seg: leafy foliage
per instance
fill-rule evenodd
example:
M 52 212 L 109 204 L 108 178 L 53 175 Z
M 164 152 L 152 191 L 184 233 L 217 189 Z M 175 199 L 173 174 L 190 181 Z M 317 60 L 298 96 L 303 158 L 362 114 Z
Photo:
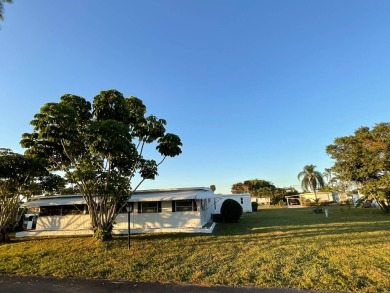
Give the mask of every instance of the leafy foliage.
M 43 178 L 47 175 L 47 171 L 40 163 L 35 160 L 13 152 L 9 149 L 0 148 L 0 235 L 0 242 L 3 241 L 8 240 L 7 230 L 17 222 L 18 218 L 19 202 L 22 197 L 27 197 L 40 187 L 44 186 L 45 183 L 35 183 L 38 177 Z
M 103 240 L 110 239 L 113 224 L 118 213 L 124 208 L 126 201 L 137 188 L 147 179 L 154 179 L 158 174 L 158 166 L 168 157 L 173 157 L 180 154 L 182 144 L 180 139 L 176 134 L 166 133 L 165 129 L 166 121 L 158 118 L 153 115 L 146 116 L 146 108 L 140 99 L 133 97 L 126 98 L 119 92 L 115 90 L 101 91 L 95 98 L 92 103 L 79 96 L 67 94 L 61 97 L 60 102 L 45 104 L 30 123 L 35 127 L 33 133 L 24 133 L 21 142 L 23 147 L 27 148 L 26 155 L 44 161 L 51 171 L 62 171 L 70 182 L 74 184 L 83 195 L 90 211 L 92 227 L 98 237 Z M 157 151 L 162 156 L 160 162 L 143 157 L 146 146 L 154 144 Z M 138 173 L 142 180 L 135 187 L 131 185 L 133 179 Z
M 325 184 L 323 177 L 323 175 L 319 172 L 315 170 L 316 166 L 314 165 L 306 165 L 303 171 L 301 171 L 298 175 L 298 181 L 299 179 L 300 181 L 302 177 L 301 186 L 304 191 L 313 191 L 317 200 L 317 195 L 316 193 L 317 189 L 322 188 Z
M 246 180 L 246 181 L 233 184 L 231 189 L 232 193 L 250 193 L 252 197 L 269 197 L 274 189 L 276 189 L 276 187 L 269 181 L 264 180 L 260 179 L 253 179 L 251 180 Z
M 221 210 L 221 214 L 223 219 L 225 223 L 237 223 L 241 216 L 243 212 L 243 209 L 241 205 L 236 201 L 232 199 L 227 199 L 222 203 Z
M 371 130 L 369 127 L 361 127 L 355 131 L 354 135 L 336 138 L 334 144 L 326 146 L 326 151 L 335 161 L 333 168 L 338 174 L 341 180 L 347 181 L 355 183 L 366 196 L 375 197 L 383 210 L 390 213 L 390 123 L 380 123 L 375 125 Z
M 0 0 L 0 21 L 4 20 L 4 3 L 11 3 L 14 1 L 12 0 Z
M 269 181 L 264 180 L 260 179 L 254 179 L 250 180 L 246 180 L 246 181 L 233 184 L 231 190 L 233 194 L 244 193 L 250 193 L 251 197 L 257 198 L 258 197 L 265 197 L 270 198 L 273 204 L 275 204 L 282 200 L 283 201 L 287 195 L 291 195 L 298 194 L 297 190 L 291 187 L 285 188 L 281 188 L 277 187 Z

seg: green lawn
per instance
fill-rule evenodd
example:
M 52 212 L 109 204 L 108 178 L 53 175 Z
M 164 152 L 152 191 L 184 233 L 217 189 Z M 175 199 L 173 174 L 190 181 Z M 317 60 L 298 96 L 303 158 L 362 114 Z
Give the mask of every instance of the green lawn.
M 101 278 L 132 281 L 188 283 L 207 285 L 245 286 L 256 287 L 284 287 L 305 289 L 362 292 L 390 292 L 390 216 L 373 209 L 352 209 L 336 207 L 329 207 L 329 217 L 325 218 L 325 214 L 312 214 L 310 208 L 298 209 L 261 209 L 258 213 L 244 214 L 238 224 L 218 224 L 213 235 L 177 234 L 132 235 L 132 249 L 127 251 L 127 237 L 119 237 L 108 243 L 101 244 L 88 237 L 31 239 L 15 240 L 11 243 L 0 245 L 0 273 L 12 274 L 86 278 Z

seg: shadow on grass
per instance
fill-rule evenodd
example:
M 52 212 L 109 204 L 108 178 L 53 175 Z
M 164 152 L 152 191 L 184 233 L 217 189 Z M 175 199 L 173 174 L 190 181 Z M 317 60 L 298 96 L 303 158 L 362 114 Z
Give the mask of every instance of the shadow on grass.
M 313 214 L 311 208 L 295 209 L 274 209 L 262 210 L 256 213 L 252 213 L 244 214 L 238 223 L 230 224 L 225 223 L 217 224 L 213 234 L 196 234 L 174 233 L 131 235 L 133 242 L 164 241 L 177 241 L 181 239 L 190 246 L 195 245 L 207 245 L 222 238 L 224 242 L 255 241 L 277 238 L 281 240 L 286 239 L 292 239 L 298 237 L 303 241 L 318 241 L 319 237 L 323 236 L 332 237 L 341 237 L 346 234 L 357 233 L 351 240 L 357 242 L 361 240 L 363 235 L 370 233 L 370 243 L 375 243 L 375 233 L 390 233 L 390 217 L 379 210 L 357 209 L 353 208 L 349 209 L 336 207 L 328 207 L 329 215 L 327 219 L 324 214 Z M 127 241 L 127 236 L 114 237 L 123 242 Z M 240 236 L 237 240 L 234 236 Z
M 325 214 L 313 214 L 312 208 L 290 209 L 286 208 L 274 209 L 262 209 L 255 213 L 249 213 L 243 214 L 239 222 L 233 224 L 221 223 L 216 225 L 213 234 L 160 233 L 152 234 L 141 234 L 131 235 L 131 241 L 135 242 L 162 241 L 176 241 L 181 239 L 192 245 L 206 244 L 210 241 L 215 241 L 217 237 L 236 236 L 243 236 L 248 241 L 258 241 L 260 236 L 276 238 L 293 238 L 297 236 L 304 238 L 311 238 L 324 235 L 331 236 L 338 236 L 348 233 L 354 232 L 361 233 L 384 232 L 390 232 L 390 216 L 376 209 L 363 209 L 332 207 L 325 207 L 329 210 L 329 215 L 326 219 Z M 14 238 L 10 241 L 20 243 L 34 241 L 38 241 L 71 238 L 87 238 L 93 240 L 91 236 L 83 235 L 78 236 L 56 236 L 25 238 Z M 113 242 L 127 243 L 127 235 L 115 236 Z M 236 241 L 233 239 L 226 239 L 223 241 Z M 111 246 L 110 241 L 106 244 Z

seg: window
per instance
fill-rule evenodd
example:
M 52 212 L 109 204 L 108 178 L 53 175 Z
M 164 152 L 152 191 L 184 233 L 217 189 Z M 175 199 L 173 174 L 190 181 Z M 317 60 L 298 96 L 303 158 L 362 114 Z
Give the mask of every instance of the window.
M 197 208 L 196 201 L 192 199 L 188 200 L 182 200 L 172 201 L 172 212 L 178 212 L 193 211 L 197 211 Z
M 54 206 L 46 206 L 40 207 L 40 214 L 41 216 L 72 215 L 88 214 L 88 209 L 87 205 L 77 204 L 76 205 L 72 205 Z
M 72 215 L 83 214 L 87 214 L 88 208 L 87 210 L 87 205 L 83 205 L 79 204 L 81 205 L 67 205 L 62 207 L 62 215 Z
M 161 213 L 161 202 L 154 201 L 156 202 L 139 202 L 138 205 L 138 213 Z
M 40 208 L 40 216 L 58 216 L 62 214 L 61 207 L 62 206 L 45 206 Z

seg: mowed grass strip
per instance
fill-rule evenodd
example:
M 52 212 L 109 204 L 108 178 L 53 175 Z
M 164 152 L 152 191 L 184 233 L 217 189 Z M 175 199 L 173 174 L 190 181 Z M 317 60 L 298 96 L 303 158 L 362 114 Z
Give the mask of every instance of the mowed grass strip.
M 282 287 L 319 290 L 328 290 L 358 292 L 390 292 L 390 216 L 373 209 L 364 209 L 329 207 L 329 218 L 322 214 L 313 214 L 310 208 L 296 209 L 261 209 L 258 213 L 244 214 L 238 224 L 218 224 L 213 235 L 175 234 L 132 235 L 132 249 L 127 251 L 127 237 L 116 237 L 112 242 L 100 243 L 88 237 L 16 239 L 11 243 L 0 245 L 0 273 L 7 274 L 106 279 L 151 282 L 167 282 L 192 284 L 260 287 Z

